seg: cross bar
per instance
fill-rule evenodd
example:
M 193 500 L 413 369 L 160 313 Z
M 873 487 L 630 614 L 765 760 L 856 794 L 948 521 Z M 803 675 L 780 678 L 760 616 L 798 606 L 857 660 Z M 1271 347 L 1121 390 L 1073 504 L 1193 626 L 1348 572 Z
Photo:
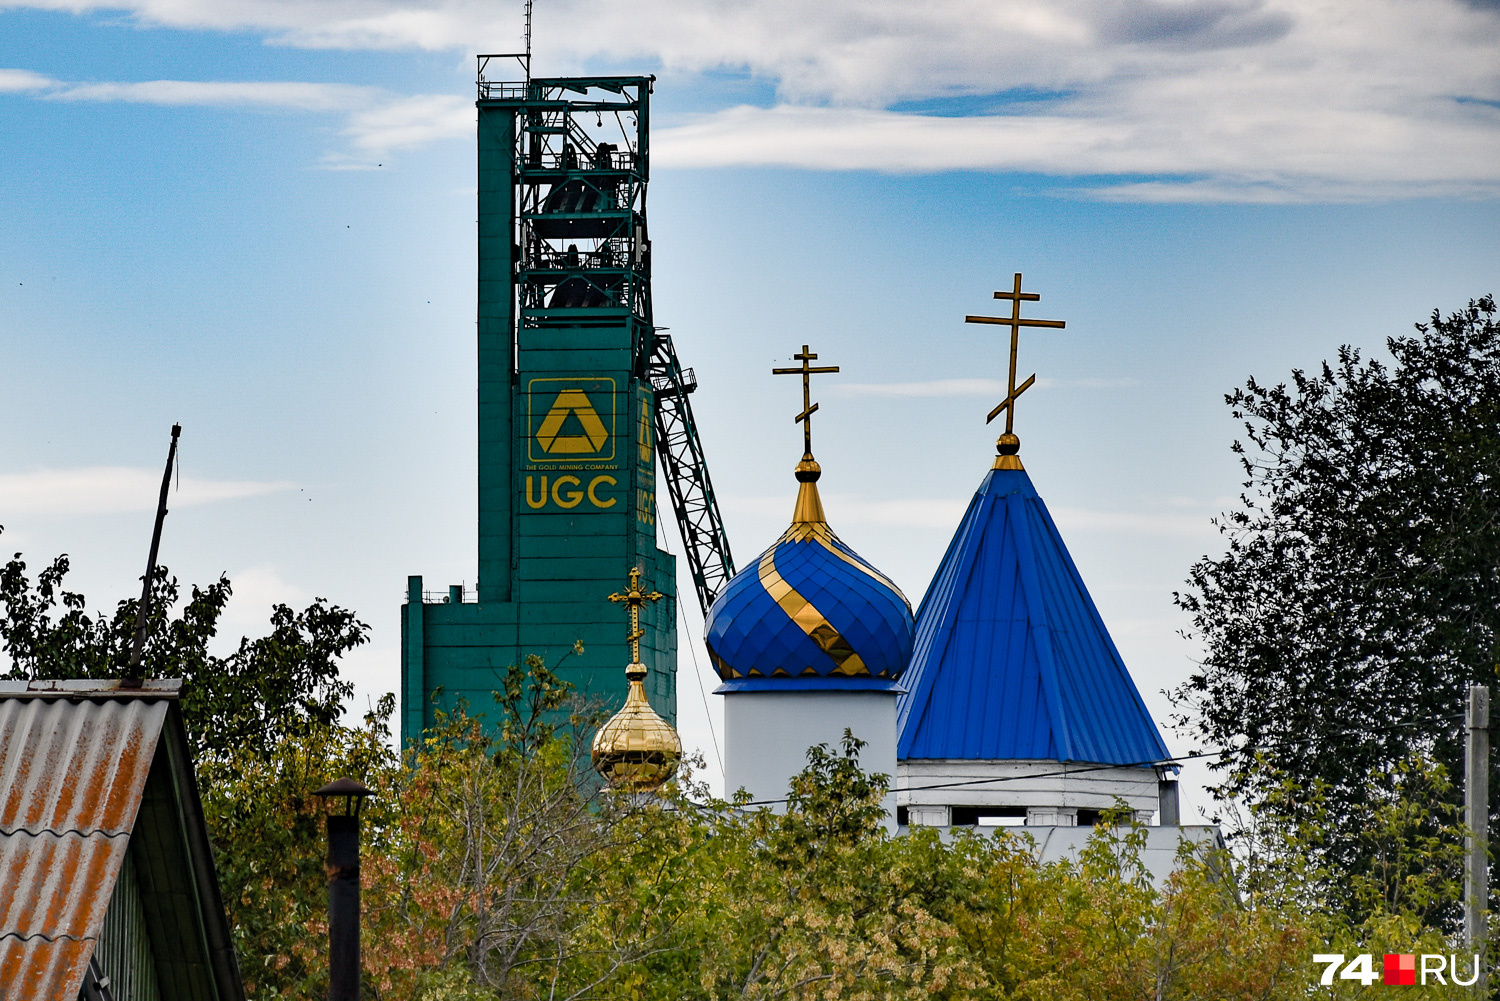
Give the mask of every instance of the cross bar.
M 1057 328 L 1065 328 L 1067 322 L 1058 320 L 1047 320 L 999 317 L 969 315 L 965 317 L 965 322 L 973 323 L 993 324 L 1011 326 Z
M 801 375 L 803 384 L 803 409 L 793 420 L 804 424 L 804 458 L 811 459 L 811 444 L 810 415 L 818 410 L 818 405 L 810 400 L 810 375 L 815 374 L 839 373 L 839 366 L 810 366 L 810 361 L 817 359 L 818 355 L 810 351 L 809 345 L 803 344 L 802 351 L 792 356 L 803 363 L 799 368 L 772 368 L 772 374 L 782 374 Z
M 987 417 L 986 424 L 992 422 L 996 416 L 1010 408 L 1023 392 L 1032 386 L 1036 378 L 1034 374 L 1029 377 L 1004 400 L 991 411 Z

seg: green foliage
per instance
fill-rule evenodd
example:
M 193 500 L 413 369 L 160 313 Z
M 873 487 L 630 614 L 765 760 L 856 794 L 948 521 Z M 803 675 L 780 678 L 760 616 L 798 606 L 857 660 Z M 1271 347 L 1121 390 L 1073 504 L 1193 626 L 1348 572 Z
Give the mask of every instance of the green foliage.
M 229 582 L 198 592 L 178 614 L 176 583 L 161 575 L 162 625 L 153 631 L 152 670 L 193 675 L 201 789 L 245 982 L 252 1001 L 316 997 L 327 991 L 323 809 L 311 791 L 339 774 L 357 777 L 377 792 L 363 812 L 365 998 L 408 1001 L 770 999 L 959 999 L 1032 1001 L 1353 998 L 1375 991 L 1346 980 L 1321 989 L 1313 952 L 1457 952 L 1444 933 L 1457 900 L 1459 844 L 1446 772 L 1427 758 L 1410 757 L 1364 781 L 1378 789 L 1359 812 L 1340 814 L 1366 865 L 1351 876 L 1324 837 L 1336 807 L 1327 782 L 1307 782 L 1257 761 L 1263 794 L 1251 804 L 1234 854 L 1184 844 L 1175 874 L 1158 886 L 1141 863 L 1146 829 L 1107 819 L 1077 858 L 1045 864 L 1025 831 L 887 834 L 881 805 L 890 780 L 859 767 L 860 741 L 811 748 L 781 813 L 711 799 L 687 769 L 657 796 L 623 796 L 597 783 L 588 765 L 589 735 L 599 720 L 538 657 L 507 669 L 484 717 L 460 704 L 400 758 L 391 747 L 389 695 L 354 728 L 336 722 L 337 657 L 364 633 L 353 616 L 320 602 L 301 616 L 277 609 L 270 634 L 219 660 L 206 652 Z M 128 601 L 111 617 L 86 615 L 83 598 L 63 591 L 64 559 L 30 583 L 18 557 L 0 575 L 4 641 L 18 673 L 93 676 L 118 669 L 136 614 Z
M 534 655 L 505 671 L 495 697 L 497 726 L 489 726 L 461 703 L 450 713 L 438 709 L 437 721 L 380 793 L 391 809 L 385 853 L 369 860 L 369 921 L 388 942 L 374 961 L 376 987 L 385 992 L 423 990 L 420 974 L 431 969 L 465 969 L 477 988 L 522 997 L 534 977 L 557 976 L 556 956 L 569 953 L 595 899 L 579 889 L 595 883 L 618 847 L 619 801 L 602 794 L 588 769 L 588 745 L 576 736 L 598 721 L 577 712 L 570 700 L 570 687 Z
M 188 601 L 179 609 L 181 588 L 165 567 L 158 567 L 152 585 L 149 626 L 141 676 L 183 679 L 183 715 L 199 758 L 241 754 L 247 747 L 263 757 L 309 725 L 327 727 L 337 722 L 354 688 L 339 676 L 339 658 L 368 639 L 368 627 L 350 612 L 319 598 L 299 613 L 280 603 L 272 608 L 269 634 L 255 639 L 242 639 L 237 650 L 224 657 L 208 651 L 231 593 L 231 582 L 224 576 L 206 588 L 193 587 Z M 131 650 L 139 612 L 139 599 L 120 600 L 112 614 L 87 612 L 87 598 L 64 587 L 70 560 L 62 554 L 30 580 L 19 552 L 0 569 L 0 647 L 12 662 L 5 678 L 118 678 L 130 673 Z
M 396 705 L 389 694 L 366 716 L 360 729 L 312 722 L 277 738 L 274 744 L 247 743 L 199 761 L 200 790 L 214 846 L 219 879 L 249 997 L 258 1001 L 325 996 L 327 991 L 327 878 L 324 862 L 326 843 L 323 804 L 311 793 L 334 777 L 350 776 L 383 793 L 395 783 L 400 767 L 391 746 L 390 720 Z M 362 811 L 366 855 L 381 856 L 390 850 L 384 843 L 391 803 L 379 794 Z
M 272 609 L 268 635 L 240 642 L 231 654 L 219 657 L 208 650 L 232 590 L 225 576 L 206 588 L 195 587 L 183 606 L 178 582 L 160 567 L 152 582 L 151 618 L 141 672 L 143 676 L 183 679 L 182 709 L 195 760 L 221 886 L 245 980 L 253 998 L 302 998 L 326 991 L 326 888 L 322 808 L 310 792 L 336 776 L 351 775 L 374 785 L 389 781 L 396 768 L 388 725 L 395 701 L 388 695 L 358 729 L 337 723 L 353 687 L 339 676 L 339 657 L 365 640 L 368 628 L 351 613 L 320 599 L 299 613 L 281 604 Z M 19 553 L 0 569 L 0 646 L 11 660 L 7 679 L 115 678 L 128 673 L 140 601 L 120 601 L 112 614 L 88 613 L 86 597 L 65 588 L 69 559 L 61 555 L 31 579 Z
M 1293 372 L 1290 384 L 1267 386 L 1253 379 L 1226 398 L 1236 418 L 1244 420 L 1249 445 L 1235 442 L 1246 475 L 1241 503 L 1221 523 L 1229 551 L 1196 563 L 1178 600 L 1206 651 L 1200 671 L 1175 692 L 1181 727 L 1208 745 L 1235 749 L 1221 761 L 1221 796 L 1295 809 L 1303 805 L 1274 795 L 1284 777 L 1320 794 L 1325 853 L 1348 873 L 1379 864 L 1360 826 L 1393 792 L 1394 768 L 1413 756 L 1430 756 L 1453 772 L 1460 765 L 1462 708 L 1469 682 L 1495 682 L 1500 653 L 1500 464 L 1500 330 L 1492 297 L 1445 318 L 1437 313 L 1413 335 L 1388 340 L 1393 365 L 1363 358 L 1348 346 L 1316 373 Z M 1444 787 L 1440 803 L 1453 803 L 1453 792 Z

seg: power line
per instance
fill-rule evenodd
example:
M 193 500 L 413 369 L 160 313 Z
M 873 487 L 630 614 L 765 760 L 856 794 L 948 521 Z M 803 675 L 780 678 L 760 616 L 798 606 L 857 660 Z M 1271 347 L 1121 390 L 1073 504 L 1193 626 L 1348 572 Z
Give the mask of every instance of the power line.
M 717 761 L 722 775 L 724 771 L 723 759 L 718 744 L 712 717 L 706 697 L 706 690 L 701 677 L 701 669 L 696 657 L 696 650 L 692 642 L 691 626 L 687 618 L 685 605 L 680 599 L 676 601 L 684 630 L 684 636 L 694 664 L 694 676 L 699 690 Z M 669 555 L 673 555 L 665 529 L 662 528 L 658 508 L 657 529 L 663 547 Z

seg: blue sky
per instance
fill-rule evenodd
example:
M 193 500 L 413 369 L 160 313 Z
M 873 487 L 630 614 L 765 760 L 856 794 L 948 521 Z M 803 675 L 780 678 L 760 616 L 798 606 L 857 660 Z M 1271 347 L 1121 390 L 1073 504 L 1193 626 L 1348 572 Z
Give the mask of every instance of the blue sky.
M 1043 297 L 1032 315 L 1067 319 L 1068 330 L 1026 334 L 1020 364 L 1040 380 L 1019 405 L 1023 454 L 1152 709 L 1164 719 L 1163 689 L 1187 677 L 1194 650 L 1169 599 L 1195 557 L 1220 548 L 1209 520 L 1240 488 L 1223 394 L 1251 374 L 1274 381 L 1353 342 L 1372 352 L 1436 308 L 1451 310 L 1500 285 L 1500 7 L 1461 0 L 1205 0 L 888 3 L 541 2 L 536 15 L 537 72 L 656 72 L 651 203 L 657 312 L 702 383 L 694 404 L 737 556 L 743 564 L 773 539 L 791 513 L 797 389 L 768 373 L 806 341 L 843 372 L 822 381 L 816 431 L 826 507 L 836 530 L 918 599 L 991 455 L 1004 349 L 994 331 L 962 324 L 1019 270 Z M 474 250 L 473 53 L 517 46 L 521 4 L 176 0 L 0 3 L 0 515 L 6 551 L 73 556 L 76 586 L 101 606 L 133 593 L 149 539 L 150 509 L 171 422 L 184 423 L 182 479 L 168 522 L 162 557 L 184 581 L 234 578 L 231 631 L 255 632 L 272 601 L 326 597 L 359 611 L 375 632 L 350 665 L 364 699 L 396 685 L 398 608 L 409 572 L 437 587 L 474 577 Z M 714 756 L 687 653 L 680 690 L 684 738 Z

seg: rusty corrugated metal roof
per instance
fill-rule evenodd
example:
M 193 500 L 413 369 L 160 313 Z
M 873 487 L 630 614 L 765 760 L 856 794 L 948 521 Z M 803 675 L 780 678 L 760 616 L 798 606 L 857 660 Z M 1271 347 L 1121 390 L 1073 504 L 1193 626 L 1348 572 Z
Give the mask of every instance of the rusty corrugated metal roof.
M 48 687 L 0 686 L 0 889 L 0 982 L 9 997 L 40 1001 L 74 1001 L 100 929 L 132 831 L 174 689 L 120 693 L 109 681 Z

